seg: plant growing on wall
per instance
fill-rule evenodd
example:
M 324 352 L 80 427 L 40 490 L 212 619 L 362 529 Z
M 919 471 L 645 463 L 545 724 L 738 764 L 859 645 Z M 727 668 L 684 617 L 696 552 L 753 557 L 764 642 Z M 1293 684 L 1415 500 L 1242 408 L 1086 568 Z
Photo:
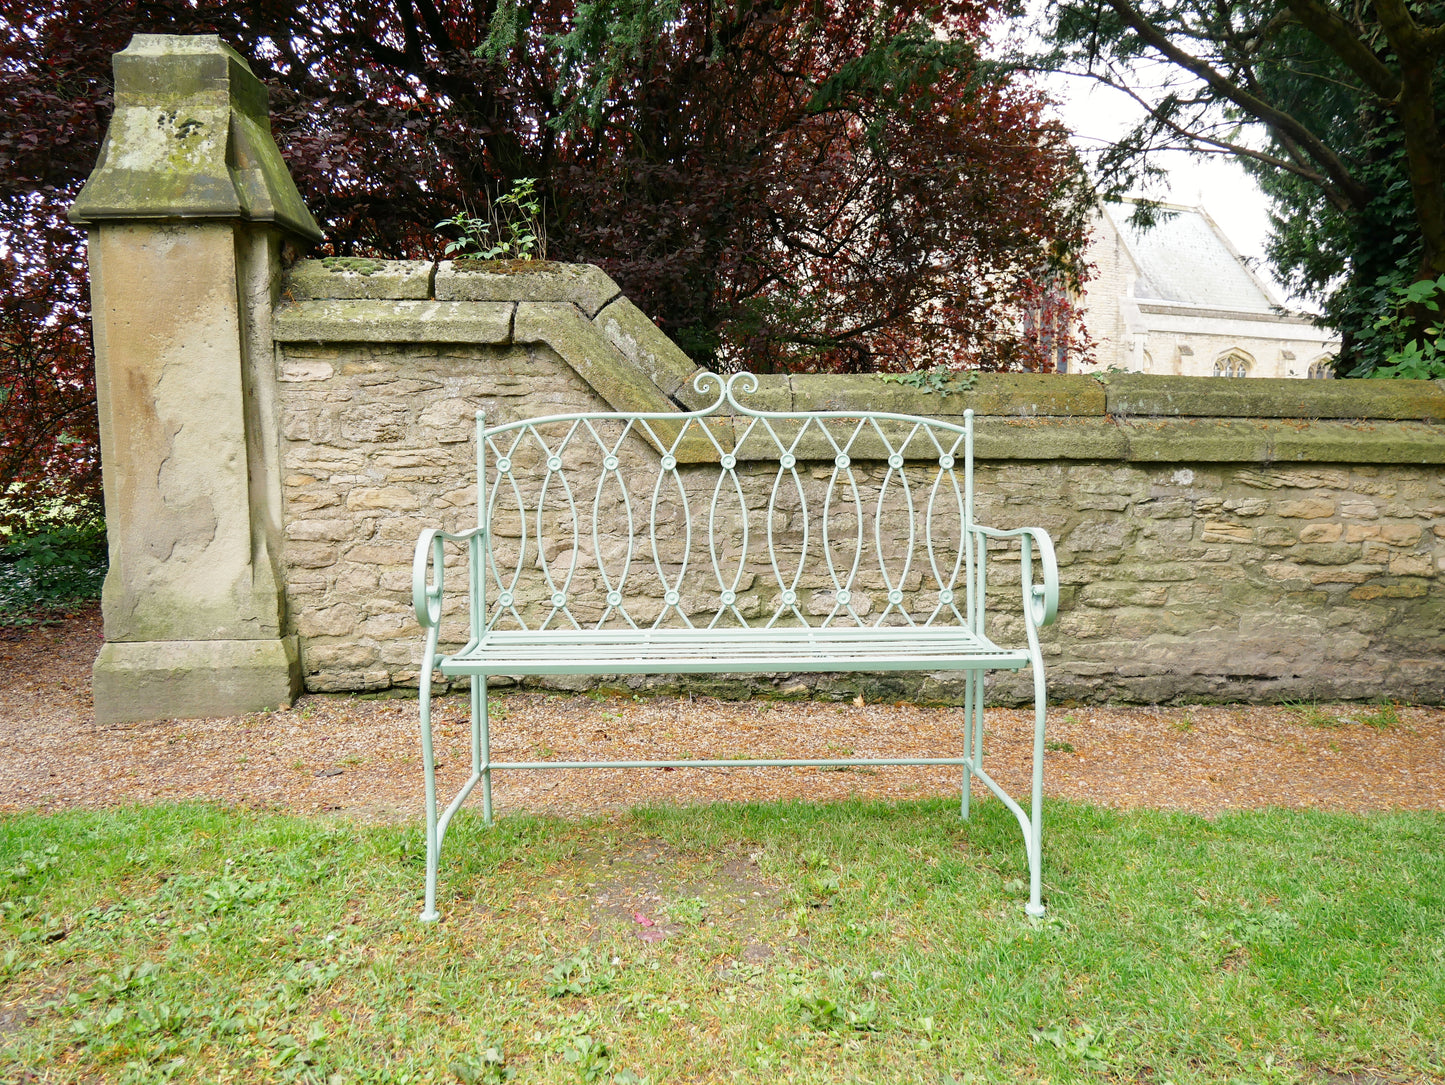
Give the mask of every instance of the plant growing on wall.
M 521 178 L 514 182 L 511 189 L 491 202 L 488 219 L 479 218 L 465 210 L 439 223 L 437 229 L 454 228 L 460 230 L 461 236 L 447 244 L 443 253 L 456 258 L 538 260 L 546 260 L 546 239 L 544 206 L 534 178 Z

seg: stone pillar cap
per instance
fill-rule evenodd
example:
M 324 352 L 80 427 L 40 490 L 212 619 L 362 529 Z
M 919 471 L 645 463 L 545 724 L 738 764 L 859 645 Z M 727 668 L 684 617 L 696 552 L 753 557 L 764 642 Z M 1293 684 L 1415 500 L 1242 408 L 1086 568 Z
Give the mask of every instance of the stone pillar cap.
M 324 235 L 302 200 L 271 135 L 267 91 L 243 58 L 214 35 L 136 35 L 126 49 L 114 55 L 115 109 L 96 166 L 69 212 L 71 222 L 215 218 L 275 223 L 308 241 L 318 241 Z

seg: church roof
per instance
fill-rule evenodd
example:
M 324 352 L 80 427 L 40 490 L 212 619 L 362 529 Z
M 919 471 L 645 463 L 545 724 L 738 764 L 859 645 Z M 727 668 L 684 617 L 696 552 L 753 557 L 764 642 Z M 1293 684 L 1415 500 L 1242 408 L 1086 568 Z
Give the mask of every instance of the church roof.
M 1254 275 L 1203 208 L 1161 204 L 1154 226 L 1143 230 L 1132 224 L 1133 202 L 1104 205 L 1104 213 L 1108 216 L 1140 271 L 1133 295 L 1139 300 L 1150 300 L 1246 312 L 1273 312 L 1279 306 L 1261 280 Z

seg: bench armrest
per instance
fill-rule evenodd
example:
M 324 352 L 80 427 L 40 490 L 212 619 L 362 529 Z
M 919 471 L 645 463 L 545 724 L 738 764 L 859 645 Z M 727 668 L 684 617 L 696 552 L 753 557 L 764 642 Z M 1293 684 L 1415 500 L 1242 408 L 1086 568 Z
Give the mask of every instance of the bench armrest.
M 444 587 L 444 542 L 473 544 L 473 540 L 486 537 L 486 528 L 480 527 L 455 534 L 436 529 L 426 529 L 420 535 L 415 552 L 413 567 L 413 606 L 418 622 L 424 629 L 431 629 L 440 625 Z
M 1025 613 L 1035 628 L 1051 624 L 1057 616 L 1059 589 L 1058 571 L 1053 544 L 1050 535 L 1043 528 L 1027 528 L 1000 530 L 974 525 L 973 531 L 981 537 L 1002 539 L 1019 538 L 1021 548 L 1021 588 Z M 1036 546 L 1043 581 L 1040 585 L 1033 582 L 1032 554 Z

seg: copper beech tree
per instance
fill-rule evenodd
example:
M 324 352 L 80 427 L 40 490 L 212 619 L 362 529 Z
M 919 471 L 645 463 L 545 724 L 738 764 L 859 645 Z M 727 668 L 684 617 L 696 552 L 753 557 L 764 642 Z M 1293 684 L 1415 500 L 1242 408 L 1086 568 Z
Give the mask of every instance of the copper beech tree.
M 434 226 L 464 207 L 479 215 L 518 178 L 535 178 L 544 202 L 550 258 L 597 263 L 702 365 L 763 369 L 901 370 L 935 366 L 1046 370 L 1081 342 L 1070 293 L 1080 285 L 1088 196 L 1064 129 L 1042 116 L 1042 96 L 979 56 L 999 0 L 798 0 L 716 3 L 705 0 L 493 0 L 477 4 L 420 0 L 225 4 L 202 1 L 0 0 L 0 245 L 7 284 L 0 296 L 0 397 L 4 397 L 4 484 L 72 470 L 76 484 L 90 484 L 95 448 L 86 355 L 83 239 L 62 217 L 91 167 L 110 112 L 110 56 L 136 33 L 217 33 L 246 57 L 271 90 L 274 133 L 332 252 L 422 258 L 438 256 L 447 240 Z

